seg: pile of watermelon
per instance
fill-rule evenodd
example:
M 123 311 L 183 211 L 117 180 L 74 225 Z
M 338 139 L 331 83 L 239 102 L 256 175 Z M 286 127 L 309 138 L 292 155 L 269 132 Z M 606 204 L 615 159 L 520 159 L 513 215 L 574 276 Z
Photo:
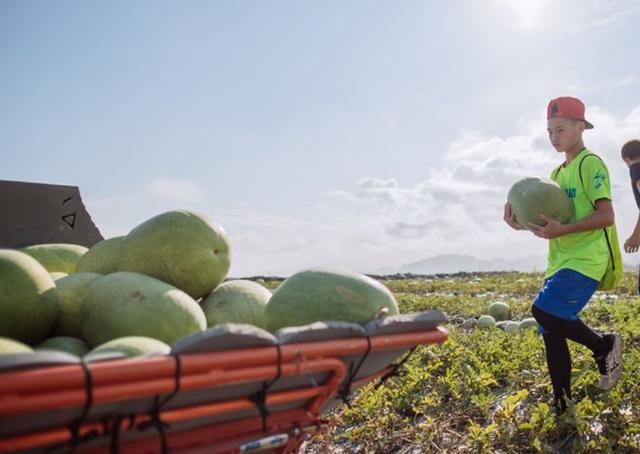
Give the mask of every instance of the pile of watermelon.
M 377 317 L 398 314 L 398 306 L 391 292 L 379 282 L 361 274 L 329 269 L 311 269 L 294 274 L 283 282 L 273 293 L 260 283 L 248 280 L 226 280 L 231 261 L 229 240 L 223 228 L 201 214 L 175 210 L 158 215 L 137 226 L 125 236 L 106 239 L 89 248 L 71 244 L 46 244 L 30 246 L 19 250 L 0 249 L 0 354 L 27 352 L 40 349 L 60 350 L 90 360 L 112 352 L 131 357 L 153 353 L 168 353 L 173 343 L 182 338 L 223 323 L 245 323 L 273 332 L 283 327 L 304 325 L 318 321 L 346 321 L 363 324 Z
M 493 301 L 487 308 L 487 314 L 479 316 L 474 325 L 479 328 L 489 329 L 490 328 L 499 328 L 508 333 L 514 333 L 532 328 L 537 328 L 538 325 L 535 319 L 530 317 L 519 321 L 515 320 L 511 320 L 511 311 L 510 307 L 506 302 L 500 301 Z

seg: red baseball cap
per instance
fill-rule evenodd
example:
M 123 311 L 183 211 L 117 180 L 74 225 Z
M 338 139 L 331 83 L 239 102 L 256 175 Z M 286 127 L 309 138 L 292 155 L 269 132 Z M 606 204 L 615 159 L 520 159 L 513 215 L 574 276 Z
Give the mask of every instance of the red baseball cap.
M 584 121 L 586 129 L 594 129 L 593 125 L 585 119 L 585 106 L 579 99 L 572 97 L 559 97 L 550 101 L 547 108 L 547 119 L 555 117 L 562 117 Z

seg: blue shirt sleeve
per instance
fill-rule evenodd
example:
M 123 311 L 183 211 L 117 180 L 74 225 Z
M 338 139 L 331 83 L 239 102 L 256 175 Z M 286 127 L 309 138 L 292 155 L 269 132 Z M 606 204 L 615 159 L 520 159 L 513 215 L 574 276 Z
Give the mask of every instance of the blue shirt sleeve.
M 631 182 L 633 193 L 638 207 L 640 210 L 640 193 L 638 190 L 636 183 L 640 178 L 640 163 L 634 163 L 629 167 L 630 173 Z

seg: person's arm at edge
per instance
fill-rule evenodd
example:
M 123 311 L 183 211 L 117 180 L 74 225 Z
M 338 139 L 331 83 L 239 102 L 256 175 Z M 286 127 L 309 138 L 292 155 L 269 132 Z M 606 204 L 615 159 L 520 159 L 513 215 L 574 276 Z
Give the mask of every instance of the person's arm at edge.
M 640 247 L 640 212 L 639 212 L 633 232 L 625 242 L 623 247 L 626 253 L 633 253 L 638 251 Z M 636 180 L 635 184 L 640 192 L 640 180 Z
M 625 252 L 630 253 L 637 252 L 640 247 L 640 213 L 639 211 L 635 227 L 632 233 L 629 237 L 625 242 L 624 247 Z

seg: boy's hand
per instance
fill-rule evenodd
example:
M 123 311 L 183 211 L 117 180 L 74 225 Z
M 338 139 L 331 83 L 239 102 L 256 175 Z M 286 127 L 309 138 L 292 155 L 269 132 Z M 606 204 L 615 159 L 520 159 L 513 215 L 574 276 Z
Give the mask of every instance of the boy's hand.
M 525 230 L 525 228 L 519 224 L 516 220 L 515 216 L 512 212 L 510 203 L 506 203 L 504 207 L 504 221 L 511 227 L 516 230 Z
M 638 251 L 640 247 L 640 236 L 636 235 L 632 235 L 625 241 L 624 245 L 624 248 L 625 252 L 630 253 L 634 253 Z
M 541 219 L 547 223 L 543 227 L 529 222 L 530 229 L 536 236 L 547 239 L 552 239 L 563 235 L 566 233 L 565 226 L 559 222 L 555 220 L 544 215 L 540 215 Z

